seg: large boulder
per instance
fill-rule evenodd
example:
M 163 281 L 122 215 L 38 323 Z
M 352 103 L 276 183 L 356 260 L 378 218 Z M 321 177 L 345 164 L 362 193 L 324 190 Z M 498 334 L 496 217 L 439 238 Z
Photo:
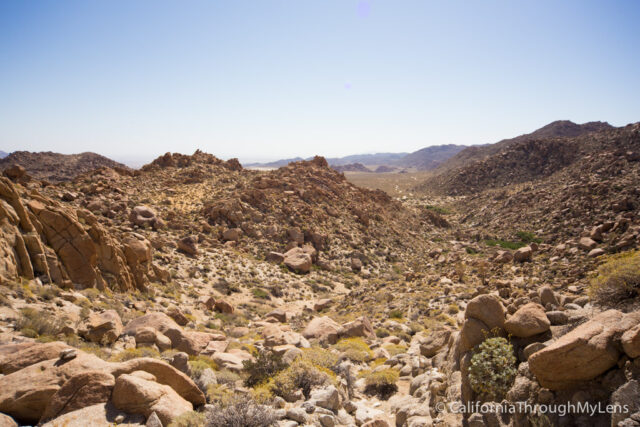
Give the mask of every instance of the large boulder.
M 594 379 L 616 365 L 621 355 L 619 340 L 623 333 L 637 325 L 640 320 L 640 313 L 624 314 L 616 310 L 608 310 L 598 315 L 591 320 L 579 326 L 545 348 L 532 354 L 528 360 L 530 369 L 542 386 L 554 390 L 571 388 L 579 385 L 583 382 Z
M 129 414 L 115 408 L 111 402 L 110 402 L 90 406 L 71 412 L 65 414 L 42 425 L 42 427 L 76 427 L 99 426 L 112 426 L 116 425 L 124 427 L 137 427 L 145 424 L 145 417 L 140 414 Z
M 361 337 L 374 338 L 376 337 L 375 332 L 368 317 L 364 316 L 356 320 L 343 324 L 342 327 L 341 337 Z
M 505 324 L 505 328 L 507 332 L 517 337 L 527 338 L 548 331 L 550 328 L 550 322 L 546 315 L 543 307 L 535 303 L 528 303 L 519 308 L 515 313 L 506 320 Z
M 20 370 L 28 366 L 47 360 L 58 358 L 61 351 L 70 348 L 66 343 L 60 342 L 52 342 L 43 344 L 28 343 L 31 345 L 17 347 L 13 345 L 0 346 L 0 349 L 7 348 L 12 352 L 4 354 L 0 354 L 0 373 L 7 375 Z
M 465 311 L 465 319 L 474 318 L 480 320 L 491 330 L 495 328 L 503 329 L 505 324 L 505 318 L 507 311 L 498 297 L 494 295 L 484 294 L 476 297 L 469 301 Z
M 336 322 L 327 316 L 323 316 L 312 319 L 302 333 L 303 336 L 308 339 L 317 339 L 322 341 L 326 341 L 332 344 L 336 343 L 342 331 L 342 327 Z
M 516 262 L 523 262 L 531 260 L 533 252 L 533 249 L 529 246 L 527 246 L 517 249 L 513 255 L 513 260 Z
M 621 340 L 624 352 L 631 358 L 635 358 L 640 357 L 640 324 L 628 330 L 622 335 Z
M 115 378 L 111 374 L 99 371 L 86 371 L 73 376 L 62 385 L 52 397 L 48 403 L 41 418 L 41 423 L 58 417 L 63 414 L 81 409 L 88 406 L 101 403 L 106 403 L 110 398 L 115 382 Z
M 312 259 L 310 255 L 300 248 L 296 247 L 296 248 L 291 249 L 284 254 L 284 261 L 285 265 L 295 272 L 302 273 L 307 273 L 310 271 L 312 264 Z
M 106 345 L 111 344 L 117 340 L 122 333 L 123 327 L 119 314 L 114 310 L 109 310 L 101 313 L 94 313 L 89 316 L 86 327 L 86 331 L 83 332 L 83 336 L 89 341 Z
M 135 206 L 131 211 L 129 216 L 129 220 L 135 225 L 142 227 L 148 226 L 156 229 L 160 228 L 163 224 L 161 220 L 157 216 L 154 210 L 146 206 Z
M 192 404 L 184 399 L 170 387 L 166 385 L 158 384 L 153 376 L 147 373 L 141 374 L 138 371 L 131 374 L 124 374 L 119 376 L 116 380 L 111 399 L 115 407 L 128 413 L 132 413 L 141 414 L 148 418 L 154 411 L 164 425 L 168 425 L 177 417 L 185 413 L 193 410 Z

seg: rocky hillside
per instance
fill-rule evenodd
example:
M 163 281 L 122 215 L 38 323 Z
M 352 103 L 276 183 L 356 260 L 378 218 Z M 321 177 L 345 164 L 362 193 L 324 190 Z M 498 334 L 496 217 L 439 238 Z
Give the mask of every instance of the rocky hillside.
M 637 141 L 628 141 L 634 134 L 631 126 L 623 128 L 583 134 L 575 137 L 525 138 L 511 142 L 493 154 L 459 168 L 439 173 L 416 187 L 418 190 L 439 192 L 444 194 L 455 195 L 475 193 L 485 190 L 546 178 L 570 165 L 611 150 L 617 150 L 626 145 L 634 146 Z
M 551 138 L 568 137 L 576 137 L 590 133 L 613 129 L 613 127 L 605 122 L 589 122 L 582 124 L 577 124 L 567 120 L 558 120 L 550 123 L 528 134 L 524 134 L 513 138 L 505 139 L 493 144 L 467 147 L 440 164 L 437 168 L 437 172 L 444 172 L 464 167 L 474 162 L 482 160 L 498 153 L 506 149 L 511 145 L 530 140 L 538 140 Z
M 354 164 L 350 164 L 338 166 L 332 166 L 333 169 L 339 172 L 373 172 L 360 163 L 352 163 Z
M 639 160 L 636 154 L 640 124 L 586 138 L 579 156 L 545 178 L 462 196 L 393 199 L 383 192 L 357 188 L 320 157 L 268 171 L 246 170 L 234 159 L 225 162 L 208 153 L 165 154 L 136 172 L 102 167 L 56 185 L 26 178 L 25 170 L 10 167 L 0 185 L 0 425 L 84 426 L 88 425 L 167 426 L 443 426 L 636 425 L 640 414 L 640 284 Z M 593 406 L 621 408 L 614 413 L 592 411 Z M 591 406 L 577 410 L 561 412 L 567 404 Z M 550 411 L 531 411 L 535 405 L 549 405 Z
M 114 161 L 98 154 L 89 152 L 69 155 L 51 152 L 39 152 L 17 151 L 8 155 L 0 160 L 0 171 L 14 165 L 19 165 L 26 169 L 27 173 L 31 176 L 38 179 L 53 182 L 67 181 L 72 179 L 81 174 L 103 167 L 128 169 L 125 165 Z

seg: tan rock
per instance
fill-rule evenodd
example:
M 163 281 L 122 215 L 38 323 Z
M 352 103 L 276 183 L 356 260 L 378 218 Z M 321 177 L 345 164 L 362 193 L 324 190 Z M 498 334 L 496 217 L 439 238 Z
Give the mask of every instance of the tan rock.
M 87 331 L 83 334 L 85 338 L 92 342 L 99 343 L 105 345 L 111 344 L 116 341 L 123 331 L 123 326 L 119 314 L 114 310 L 109 310 L 104 312 L 91 314 L 87 322 Z
M 40 421 L 42 423 L 60 416 L 60 415 L 100 403 L 106 403 L 109 399 L 115 383 L 115 378 L 110 374 L 99 371 L 86 371 L 73 376 L 62 385 L 51 398 L 46 407 Z
M 590 251 L 596 247 L 597 246 L 597 242 L 596 242 L 592 239 L 588 237 L 583 237 L 579 240 L 578 245 L 578 247 L 586 251 Z
M 178 250 L 179 250 L 187 254 L 195 257 L 198 253 L 197 243 L 197 239 L 193 236 L 188 236 L 178 240 L 177 244 Z
M 302 333 L 303 336 L 308 339 L 318 339 L 322 341 L 326 341 L 332 344 L 336 343 L 340 334 L 342 331 L 342 327 L 337 322 L 326 316 L 316 317 L 312 319 Z
M 630 358 L 635 358 L 640 357 L 640 325 L 636 325 L 636 326 L 628 330 L 622 335 L 621 340 L 624 351 Z
M 530 246 L 527 246 L 520 248 L 513 253 L 513 258 L 515 262 L 523 262 L 531 260 L 533 252 L 533 250 Z
M 483 322 L 489 329 L 500 328 L 504 328 L 505 318 L 507 312 L 499 298 L 494 295 L 484 294 L 476 297 L 471 300 L 466 307 L 465 316 L 466 319 L 475 318 Z
M 515 336 L 525 338 L 539 334 L 548 331 L 550 328 L 550 322 L 545 313 L 544 309 L 541 305 L 534 303 L 528 303 L 521 307 L 511 316 L 505 321 L 505 328 L 507 332 Z
M 176 418 L 185 413 L 193 410 L 193 405 L 184 399 L 169 386 L 159 384 L 136 375 L 128 374 L 123 374 L 116 379 L 111 399 L 115 407 L 128 413 L 135 413 L 142 414 L 146 417 L 150 416 L 154 411 L 164 425 L 168 425 Z
M 43 344 L 30 343 L 25 346 L 20 346 L 10 345 L 0 346 L 0 373 L 7 375 L 29 366 L 46 360 L 57 359 L 61 351 L 70 348 L 66 343 L 60 342 L 51 342 Z M 11 352 L 5 355 L 1 352 L 3 348 L 7 348 Z
M 109 401 L 108 403 L 98 404 L 90 406 L 71 412 L 65 414 L 42 425 L 42 427 L 66 427 L 109 426 L 117 425 L 119 427 L 138 427 L 145 424 L 145 417 L 140 414 L 128 414 L 115 408 Z
M 364 316 L 356 320 L 346 323 L 342 325 L 342 330 L 340 334 L 341 337 L 358 337 L 375 338 L 375 332 L 368 317 Z
M 305 252 L 300 248 L 295 248 L 291 249 L 284 254 L 284 261 L 285 265 L 295 272 L 302 273 L 307 273 L 310 271 L 312 264 L 312 259 L 310 255 Z
M 18 427 L 18 425 L 10 416 L 3 414 L 0 413 L 0 427 Z
M 564 389 L 574 387 L 585 381 L 591 380 L 602 374 L 617 364 L 620 354 L 615 339 L 631 328 L 637 325 L 640 320 L 640 313 L 624 314 L 616 310 L 608 310 L 598 315 L 591 320 L 579 326 L 545 348 L 532 354 L 529 359 L 529 367 L 542 386 L 553 390 Z
M 216 311 L 227 314 L 232 314 L 235 310 L 233 306 L 228 302 L 222 299 L 220 299 L 215 301 L 214 308 Z

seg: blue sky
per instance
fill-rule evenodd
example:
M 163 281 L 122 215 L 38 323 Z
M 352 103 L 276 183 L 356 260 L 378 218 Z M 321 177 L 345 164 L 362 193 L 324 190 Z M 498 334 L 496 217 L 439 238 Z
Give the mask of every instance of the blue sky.
M 193 152 L 197 147 L 224 158 L 235 157 L 252 160 L 321 154 L 331 156 L 370 152 L 412 151 L 430 145 L 487 143 L 529 132 L 553 120 L 567 119 L 579 122 L 602 120 L 618 126 L 640 120 L 640 1 L 384 1 L 380 0 L 266 1 L 61 1 L 0 1 L 0 150 L 16 150 L 72 152 L 93 151 L 117 158 L 152 158 L 167 151 Z

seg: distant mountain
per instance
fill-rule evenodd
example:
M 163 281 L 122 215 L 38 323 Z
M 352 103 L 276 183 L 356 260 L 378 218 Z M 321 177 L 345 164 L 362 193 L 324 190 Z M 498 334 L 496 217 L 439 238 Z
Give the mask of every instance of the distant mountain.
M 382 165 L 384 164 L 389 165 L 399 161 L 409 153 L 376 153 L 374 154 L 367 154 L 351 155 L 339 158 L 326 158 L 330 166 L 337 166 L 355 163 L 360 163 L 364 165 Z
M 0 159 L 4 158 L 10 154 L 6 152 L 0 150 Z
M 372 171 L 360 163 L 352 163 L 352 164 L 333 166 L 334 165 L 330 166 L 335 170 L 339 172 L 372 172 Z
M 454 195 L 475 193 L 491 188 L 499 188 L 509 185 L 527 182 L 547 177 L 589 156 L 602 154 L 607 149 L 613 149 L 609 139 L 627 134 L 618 132 L 618 128 L 602 122 L 591 122 L 580 125 L 567 121 L 557 121 L 526 135 L 504 140 L 491 145 L 467 148 L 439 167 L 434 174 L 425 181 L 414 188 L 418 190 Z
M 449 144 L 427 147 L 412 153 L 400 152 L 402 153 L 383 153 L 351 155 L 343 157 L 331 158 L 326 159 L 330 166 L 338 170 L 338 167 L 359 164 L 363 166 L 382 166 L 402 168 L 414 168 L 420 170 L 429 170 L 433 169 L 457 153 L 466 148 L 466 146 Z M 291 162 L 303 160 L 311 160 L 312 158 L 303 159 L 299 157 L 280 160 L 274 162 L 266 163 L 253 163 L 244 165 L 248 167 L 276 168 L 285 166 Z M 384 168 L 380 170 L 388 173 L 389 169 Z
M 445 161 L 466 148 L 466 146 L 450 144 L 446 145 L 442 145 L 427 147 L 404 156 L 396 165 L 403 167 L 415 168 L 421 170 L 430 170 L 435 168 Z
M 582 124 L 577 124 L 567 120 L 558 120 L 550 123 L 528 134 L 524 134 L 510 139 L 505 139 L 493 144 L 488 144 L 468 147 L 454 155 L 437 167 L 437 171 L 443 171 L 457 168 L 493 155 L 505 149 L 511 145 L 527 140 L 557 137 L 577 137 L 588 133 L 614 129 L 614 127 L 605 122 L 589 122 Z
M 69 155 L 51 152 L 38 152 L 16 151 L 1 159 L 0 162 L 0 171 L 15 164 L 23 166 L 32 177 L 53 182 L 58 182 L 70 180 L 81 174 L 103 167 L 120 168 L 128 169 L 125 165 L 121 164 L 101 155 L 90 152 Z

